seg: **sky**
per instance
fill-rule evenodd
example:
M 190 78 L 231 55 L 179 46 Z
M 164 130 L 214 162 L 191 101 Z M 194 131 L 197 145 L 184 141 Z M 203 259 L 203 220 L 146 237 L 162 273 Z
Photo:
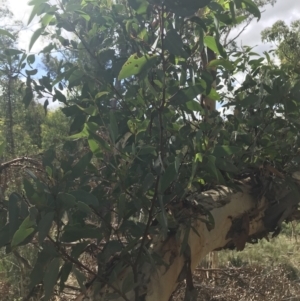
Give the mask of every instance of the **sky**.
M 253 20 L 252 22 L 237 40 L 239 44 L 252 46 L 256 46 L 255 51 L 259 53 L 263 53 L 263 51 L 269 50 L 273 45 L 269 44 L 265 44 L 261 42 L 261 37 L 260 35 L 261 31 L 268 27 L 271 27 L 276 21 L 281 20 L 285 21 L 288 25 L 295 20 L 300 19 L 300 0 L 277 0 L 277 3 L 273 7 L 270 5 L 264 7 L 261 19 L 259 21 Z M 236 35 L 239 29 L 239 28 L 232 34 Z
M 270 45 L 266 44 L 262 44 L 260 38 L 260 32 L 267 27 L 271 26 L 275 22 L 280 19 L 284 21 L 289 24 L 292 20 L 300 19 L 300 0 L 277 0 L 277 3 L 273 7 L 269 5 L 264 8 L 265 12 L 263 12 L 261 20 L 259 22 L 253 21 L 246 30 L 237 41 L 243 44 L 252 46 L 257 45 L 256 51 L 261 53 L 263 51 L 269 49 Z M 24 24 L 27 24 L 31 9 L 31 7 L 27 5 L 28 0 L 6 0 L 12 12 L 14 13 L 15 19 L 23 21 Z M 34 30 L 38 28 L 37 19 L 20 35 L 20 40 L 19 45 L 24 49 L 28 50 L 28 43 L 31 36 Z M 43 44 L 41 41 L 37 41 L 36 45 L 33 46 L 32 52 L 36 53 L 43 48 Z M 237 32 L 237 30 L 233 32 L 233 34 Z
M 237 41 L 238 45 L 242 45 L 255 46 L 254 51 L 261 54 L 265 51 L 273 48 L 273 45 L 261 43 L 260 32 L 270 26 L 278 20 L 282 20 L 289 24 L 295 20 L 300 19 L 300 0 L 277 0 L 277 2 L 273 7 L 270 5 L 266 6 L 259 22 L 253 20 L 252 22 L 236 41 Z M 28 6 L 27 4 L 29 0 L 5 0 L 13 13 L 16 20 L 21 20 L 24 24 L 24 28 L 19 37 L 19 47 L 27 51 L 28 51 L 28 44 L 33 32 L 38 28 L 38 20 L 36 19 L 27 27 L 27 23 L 32 7 Z M 37 53 L 44 48 L 46 44 L 40 38 L 29 52 L 33 53 Z M 240 28 L 232 31 L 231 36 L 232 38 L 239 32 Z

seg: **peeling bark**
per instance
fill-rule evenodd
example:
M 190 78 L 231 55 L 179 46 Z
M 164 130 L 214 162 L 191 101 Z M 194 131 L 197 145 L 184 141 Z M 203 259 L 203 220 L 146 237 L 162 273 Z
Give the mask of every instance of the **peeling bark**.
M 200 212 L 195 216 L 195 208 L 187 210 L 193 220 L 192 225 L 198 231 L 199 235 L 192 229 L 189 234 L 188 243 L 190 251 L 190 268 L 193 272 L 198 264 L 209 252 L 225 248 L 232 248 L 243 249 L 247 241 L 252 241 L 253 238 L 260 237 L 266 232 L 263 219 L 267 203 L 265 198 L 258 202 L 251 194 L 249 186 L 244 185 L 241 192 L 235 193 L 225 187 L 218 191 L 209 191 L 199 196 L 200 198 L 193 200 L 199 203 L 210 211 L 215 221 L 214 229 L 209 230 L 205 222 L 195 219 L 195 217 L 204 218 Z M 172 235 L 163 241 L 161 237 L 156 237 L 155 241 L 150 252 L 155 252 L 161 255 L 168 267 L 164 266 L 157 266 L 155 271 L 149 264 L 145 263 L 139 271 L 139 285 L 142 289 L 139 292 L 140 300 L 151 301 L 168 301 L 171 295 L 176 288 L 178 284 L 186 275 L 186 258 L 184 254 L 180 254 L 181 246 L 184 234 L 184 226 L 182 226 L 180 240 L 176 240 L 176 236 Z M 113 293 L 114 289 L 106 287 L 99 290 L 96 279 L 93 284 L 88 290 L 86 296 L 80 296 L 75 300 L 80 301 L 95 301 L 106 300 L 105 296 L 109 293 Z M 118 280 L 113 284 L 116 289 L 121 290 L 123 281 L 130 272 L 130 268 L 126 267 L 119 276 Z M 134 290 L 126 294 L 126 300 L 135 300 Z M 121 296 L 111 300 L 117 301 L 124 300 Z

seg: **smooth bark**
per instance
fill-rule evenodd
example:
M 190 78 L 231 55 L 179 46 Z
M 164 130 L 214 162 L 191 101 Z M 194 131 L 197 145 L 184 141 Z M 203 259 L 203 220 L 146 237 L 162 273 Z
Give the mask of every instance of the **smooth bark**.
M 252 237 L 260 236 L 267 231 L 264 226 L 263 218 L 266 207 L 266 203 L 265 198 L 258 202 L 249 192 L 250 188 L 246 185 L 242 185 L 242 192 L 234 193 L 224 186 L 219 191 L 209 191 L 201 195 L 195 201 L 200 203 L 206 207 L 211 213 L 215 222 L 214 228 L 209 230 L 205 222 L 195 219 L 195 209 L 187 209 L 187 213 L 193 215 L 193 220 L 192 225 L 197 231 L 190 230 L 189 234 L 188 243 L 190 248 L 191 272 L 195 269 L 199 263 L 209 252 L 228 247 L 235 247 L 241 250 L 247 241 Z M 175 235 L 171 236 L 164 240 L 158 237 L 153 245 L 152 252 L 156 252 L 162 256 L 165 262 L 169 264 L 168 269 L 164 266 L 157 266 L 155 270 L 147 263 L 141 268 L 139 281 L 141 288 L 139 292 L 139 296 L 145 296 L 139 300 L 154 301 L 168 301 L 181 279 L 185 277 L 186 256 L 180 253 L 184 232 L 182 228 L 181 240 L 176 239 Z M 81 295 L 76 300 L 95 301 L 106 300 L 106 293 L 113 293 L 114 289 L 107 287 L 99 291 L 97 288 L 97 281 L 88 290 L 85 296 Z M 118 290 L 122 290 L 122 283 L 130 271 L 130 268 L 126 268 L 120 274 L 117 282 L 113 284 L 114 288 Z M 135 300 L 135 293 L 132 291 L 126 294 L 126 299 L 131 301 Z M 116 301 L 124 300 L 124 296 L 112 300 Z M 203 219 L 203 216 L 199 212 L 198 217 Z

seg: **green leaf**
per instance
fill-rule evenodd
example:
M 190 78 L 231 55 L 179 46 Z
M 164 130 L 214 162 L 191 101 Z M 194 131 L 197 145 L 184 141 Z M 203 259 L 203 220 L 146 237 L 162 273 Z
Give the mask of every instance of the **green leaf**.
M 26 193 L 26 195 L 29 199 L 34 195 L 35 191 L 34 187 L 28 179 L 24 178 L 23 181 L 24 188 Z
M 195 162 L 202 162 L 203 160 L 203 155 L 201 153 L 197 153 L 195 156 L 195 160 L 194 158 Z
M 40 84 L 46 88 L 47 90 L 48 88 L 48 91 L 52 92 L 52 90 L 51 79 L 49 75 L 47 76 L 42 76 L 41 80 L 40 78 L 39 80 Z
M 7 48 L 9 49 L 5 49 L 5 51 L 4 51 L 6 55 L 11 56 L 13 56 L 23 54 L 23 51 L 17 49 L 13 49 Z
M 142 185 L 143 192 L 145 192 L 149 190 L 152 186 L 154 182 L 155 179 L 152 173 L 148 173 L 145 177 Z
M 126 276 L 126 277 L 123 282 L 122 285 L 122 292 L 125 294 L 133 289 L 135 285 L 134 276 L 133 272 L 129 272 Z
M 47 2 L 49 0 L 32 0 L 28 2 L 29 7 L 30 6 L 37 5 Z
M 85 12 L 81 10 L 74 10 L 74 12 L 78 14 L 82 17 L 87 21 L 91 20 L 90 19 L 90 16 Z
M 179 81 L 180 86 L 184 86 L 186 82 L 187 78 L 187 69 L 183 67 L 181 70 L 180 79 L 180 83 Z
M 49 104 L 49 100 L 47 99 L 46 99 L 43 105 L 44 111 L 46 116 L 47 112 L 47 108 Z
M 24 229 L 26 228 L 21 228 L 16 231 L 12 239 L 11 246 L 13 248 L 20 244 L 21 243 L 30 235 L 34 232 L 34 228 L 30 228 Z
M 196 84 L 196 85 L 181 89 L 171 97 L 168 101 L 168 103 L 169 101 L 172 105 L 174 101 L 175 104 L 181 104 L 186 102 L 192 100 L 205 91 L 205 89 L 203 86 L 203 84 Z
M 86 278 L 83 273 L 82 273 L 77 269 L 73 266 L 72 271 L 73 272 L 80 287 L 83 292 L 85 292 L 86 288 L 84 284 L 85 284 L 86 280 Z
M 54 212 L 49 212 L 43 216 L 40 221 L 37 228 L 38 228 L 38 240 L 40 244 L 42 243 L 48 234 L 52 225 L 54 218 Z
M 97 140 L 93 139 L 88 139 L 88 142 L 90 149 L 95 156 L 98 157 L 102 157 L 102 147 L 101 149 L 100 145 Z
M 49 301 L 53 294 L 53 290 L 58 278 L 60 263 L 60 262 L 59 258 L 54 258 L 49 264 L 43 278 L 44 288 L 45 293 L 44 296 L 43 301 Z
M 32 10 L 28 20 L 27 24 L 28 26 L 37 14 L 38 13 L 41 11 L 42 7 L 42 5 L 45 5 L 46 0 L 33 0 L 29 2 L 29 5 L 34 5 L 33 9 Z
M 65 19 L 62 19 L 60 23 L 59 21 L 59 26 L 63 28 L 64 29 L 69 32 L 73 32 L 75 31 L 75 27 L 74 24 Z
M 15 40 L 14 34 L 13 36 L 10 32 L 6 31 L 8 30 L 0 29 L 0 35 L 9 37 L 10 38 L 14 40 Z
M 95 105 L 90 105 L 89 107 L 85 108 L 81 107 L 78 105 L 77 105 L 79 109 L 86 113 L 87 114 L 91 116 L 96 116 L 98 113 L 97 106 Z
M 213 37 L 211 36 L 207 36 L 205 37 L 204 38 L 204 44 L 213 51 L 217 54 L 221 55 L 224 58 L 228 57 L 227 56 L 226 52 L 219 42 Z
M 59 201 L 63 203 L 63 206 L 67 209 L 75 207 L 76 203 L 76 199 L 73 195 L 66 193 L 59 193 L 58 196 Z
M 175 179 L 177 175 L 175 168 L 175 164 L 173 163 L 168 166 L 164 174 L 162 175 L 160 183 L 160 192 L 163 193 L 170 185 Z
M 35 61 L 35 56 L 36 55 L 32 54 L 28 56 L 27 59 L 28 64 L 30 64 L 30 65 L 34 63 Z
M 26 87 L 25 94 L 25 96 L 23 98 L 23 103 L 25 104 L 25 108 L 28 108 L 29 105 L 33 99 L 34 96 L 31 88 L 30 87 Z
M 78 201 L 77 206 L 79 211 L 81 211 L 88 214 L 92 213 L 92 210 L 91 209 L 87 204 L 80 201 Z
M 127 203 L 126 196 L 125 194 L 121 194 L 118 200 L 117 205 L 117 213 L 119 222 L 122 219 L 126 213 L 126 205 Z
M 157 56 L 153 54 L 154 55 L 144 55 L 140 57 L 139 58 L 138 54 L 134 54 L 129 57 L 129 58 L 125 63 L 122 68 L 119 74 L 118 78 L 119 80 L 127 78 L 134 75 L 137 75 L 148 70 L 153 66 L 157 63 L 156 62 Z
M 38 71 L 37 69 L 32 69 L 34 70 L 25 70 L 26 74 L 29 75 L 36 75 Z
M 52 245 L 49 241 L 45 241 L 41 247 L 43 248 L 40 250 L 37 255 L 37 259 L 35 263 L 34 267 L 30 275 L 30 283 L 29 288 L 31 289 L 36 285 L 40 283 L 43 279 L 45 271 L 45 267 L 48 263 L 53 257 L 53 255 L 50 249 Z
M 70 89 L 75 86 L 80 84 L 82 79 L 84 75 L 84 72 L 82 70 L 78 69 L 77 69 L 73 71 L 69 77 L 70 78 L 67 78 L 69 82 L 69 87 L 68 85 L 69 89 Z
M 135 10 L 137 14 L 143 14 L 147 12 L 147 9 L 149 5 L 150 4 L 146 2 L 148 1 L 142 0 L 128 0 L 129 5 Z
M 98 207 L 99 205 L 99 203 L 97 197 L 90 193 L 83 190 L 78 190 L 74 191 L 71 191 L 70 194 L 75 197 L 78 201 L 84 202 L 86 204 L 94 207 Z
M 222 157 L 231 156 L 231 155 L 239 153 L 241 150 L 240 148 L 235 146 L 222 145 L 218 145 L 214 147 L 213 155 L 216 157 Z
M 54 91 L 55 89 L 55 95 L 53 101 L 57 100 L 56 99 L 65 104 L 67 104 L 67 100 L 64 94 L 55 88 Z
M 110 121 L 109 128 L 111 136 L 112 139 L 115 144 L 115 142 L 119 134 L 118 133 L 118 125 L 116 120 L 115 113 L 112 111 L 110 111 Z
M 82 176 L 86 168 L 90 162 L 93 156 L 92 152 L 88 152 L 81 158 L 79 160 L 74 166 L 72 169 L 72 175 L 74 178 Z
M 53 21 L 55 21 L 55 19 L 52 14 L 45 14 L 41 19 L 40 23 L 44 26 L 46 27 L 50 23 Z
M 101 91 L 103 92 L 98 92 L 95 97 L 95 99 L 98 99 L 105 95 L 109 94 L 109 92 L 105 91 Z
M 241 0 L 245 5 L 246 6 L 246 10 L 252 14 L 256 17 L 258 18 L 258 21 L 261 17 L 261 14 L 259 9 L 257 5 L 251 0 Z
M 189 110 L 193 111 L 202 112 L 203 110 L 203 109 L 199 102 L 194 100 L 189 100 L 191 101 L 186 102 L 186 106 Z
M 221 170 L 229 172 L 236 173 L 238 172 L 238 168 L 231 162 L 226 159 L 221 158 L 217 158 L 216 161 L 216 167 Z
M 181 1 L 168 0 L 164 1 L 164 2 L 167 8 L 172 10 L 176 15 L 184 17 L 188 17 L 194 15 L 199 9 L 204 7 L 208 5 L 212 0 L 197 0 L 199 1 L 191 0 L 179 0 Z
M 204 21 L 202 20 L 204 19 L 202 19 L 197 16 L 192 16 L 192 17 L 188 19 L 191 22 L 199 24 L 202 28 L 203 30 L 207 31 L 207 27 Z
M 101 239 L 103 235 L 100 228 L 92 225 L 85 225 L 83 228 L 80 224 L 76 224 L 74 225 L 67 225 L 64 229 L 64 231 L 61 240 L 65 242 L 71 242 L 76 241 L 80 239 L 88 238 Z
M 214 100 L 218 100 L 220 99 L 220 95 L 219 94 L 216 90 L 212 88 L 210 91 L 210 92 L 207 96 L 208 98 Z
M 168 220 L 166 210 L 164 206 L 163 197 L 162 195 L 159 195 L 158 198 L 161 211 L 157 216 L 157 219 L 161 226 L 161 232 L 164 238 L 166 238 L 167 237 L 169 228 L 168 227 Z
M 177 56 L 181 56 L 186 57 L 187 55 L 187 54 L 183 49 L 183 45 L 184 45 L 180 36 L 175 29 L 171 28 L 167 33 L 165 39 L 165 47 L 168 52 Z
M 71 262 L 66 262 L 62 267 L 60 271 L 61 276 L 60 279 L 60 291 L 63 291 L 65 284 L 65 283 L 68 279 L 72 269 L 73 265 Z
M 234 67 L 230 61 L 226 59 L 215 59 L 217 60 L 213 60 L 208 63 L 208 67 L 211 68 L 217 67 L 218 66 L 222 66 L 227 70 L 232 71 L 230 70 L 234 70 Z
M 30 216 L 29 216 L 24 219 L 24 220 L 17 231 L 15 233 L 12 239 L 11 246 L 13 248 L 15 247 L 24 241 L 28 236 L 34 232 L 35 221 L 34 221 L 30 219 Z
M 234 23 L 236 22 L 236 20 L 235 7 L 234 2 L 230 1 L 229 4 L 231 16 Z
M 37 29 L 33 34 L 30 41 L 29 46 L 29 51 L 30 51 L 36 41 L 44 31 L 44 27 Z
M 217 180 L 219 181 L 219 175 L 218 171 L 216 167 L 216 157 L 211 155 L 210 155 L 206 158 L 208 158 L 208 162 L 207 167 L 208 172 Z

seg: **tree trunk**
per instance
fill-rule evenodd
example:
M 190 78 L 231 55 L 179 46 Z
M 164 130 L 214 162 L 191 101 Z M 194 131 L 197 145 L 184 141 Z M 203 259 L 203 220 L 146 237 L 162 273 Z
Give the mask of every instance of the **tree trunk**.
M 8 76 L 7 88 L 6 97 L 6 111 L 7 137 L 7 142 L 9 150 L 9 154 L 13 156 L 15 153 L 15 147 L 14 138 L 13 127 L 14 123 L 13 116 L 13 110 L 12 105 L 13 107 L 12 100 L 12 76 L 10 73 Z
M 224 186 L 218 191 L 209 191 L 199 196 L 195 201 L 200 203 L 208 209 L 213 216 L 215 224 L 213 229 L 209 230 L 206 223 L 195 218 L 204 218 L 200 212 L 195 214 L 198 210 L 194 208 L 187 208 L 187 214 L 193 219 L 192 226 L 197 230 L 198 234 L 191 229 L 189 233 L 188 242 L 190 249 L 190 260 L 191 273 L 196 268 L 198 264 L 209 252 L 226 248 L 235 248 L 239 250 L 243 249 L 247 241 L 253 241 L 253 239 L 262 237 L 266 232 L 263 219 L 264 213 L 267 207 L 267 202 L 264 198 L 259 201 L 249 193 L 250 186 L 242 185 L 242 192 L 234 193 Z M 189 272 L 186 268 L 187 257 L 181 254 L 181 247 L 185 231 L 185 226 L 182 226 L 180 240 L 176 240 L 175 235 L 171 235 L 166 239 L 162 239 L 158 236 L 153 243 L 151 252 L 157 252 L 169 266 L 167 269 L 165 266 L 157 266 L 156 271 L 146 262 L 139 271 L 139 289 L 140 300 L 153 301 L 168 301 L 180 281 L 184 279 Z M 76 300 L 95 301 L 106 300 L 106 293 L 112 293 L 117 290 L 122 290 L 122 284 L 127 275 L 130 273 L 131 268 L 127 267 L 118 276 L 118 281 L 113 284 L 114 289 L 106 287 L 99 290 L 96 280 L 88 290 L 86 296 L 81 295 Z M 134 290 L 126 294 L 126 299 L 131 301 L 136 300 Z M 117 301 L 124 300 L 124 296 L 111 299 Z

